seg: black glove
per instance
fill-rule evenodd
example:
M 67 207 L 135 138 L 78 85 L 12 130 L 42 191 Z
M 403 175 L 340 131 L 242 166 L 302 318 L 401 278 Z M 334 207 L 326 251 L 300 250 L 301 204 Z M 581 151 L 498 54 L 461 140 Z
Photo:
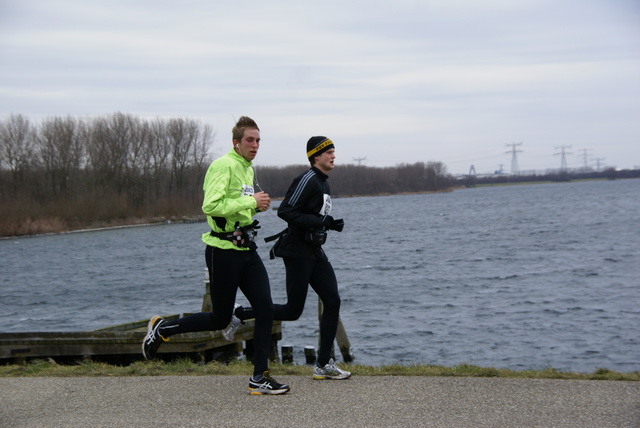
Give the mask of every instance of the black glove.
M 331 224 L 335 221 L 333 217 L 329 215 L 328 215 L 324 217 L 322 221 L 322 226 L 326 228 L 331 228 Z
M 337 220 L 333 220 L 329 226 L 329 229 L 332 230 L 339 232 L 340 232 L 343 230 L 344 226 L 344 220 L 342 219 L 335 219 Z

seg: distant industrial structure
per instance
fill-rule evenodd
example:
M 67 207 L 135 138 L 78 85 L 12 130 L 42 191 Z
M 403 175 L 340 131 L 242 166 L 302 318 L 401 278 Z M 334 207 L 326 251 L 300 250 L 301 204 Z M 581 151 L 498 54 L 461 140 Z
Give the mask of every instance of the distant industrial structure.
M 579 149 L 582 160 L 582 166 L 577 168 L 570 168 L 567 161 L 567 156 L 574 153 L 568 151 L 572 146 L 570 145 L 556 146 L 554 156 L 560 156 L 560 164 L 559 168 L 549 168 L 542 170 L 521 170 L 519 165 L 518 154 L 524 152 L 520 148 L 524 142 L 513 142 L 505 145 L 510 148 L 505 153 L 510 155 L 511 161 L 511 167 L 509 172 L 504 171 L 501 163 L 496 170 L 489 172 L 478 172 L 474 164 L 470 165 L 468 174 L 459 174 L 458 177 L 516 176 L 521 175 L 545 175 L 575 173 L 602 172 L 606 167 L 603 162 L 605 158 L 592 158 L 592 164 L 590 164 L 591 153 L 591 149 Z
M 562 172 L 566 172 L 567 170 L 566 155 L 569 154 L 573 154 L 570 152 L 566 152 L 566 149 L 571 148 L 571 146 L 559 146 L 561 147 L 556 147 L 556 149 L 560 150 L 560 153 L 556 153 L 555 155 L 560 155 L 561 157 L 561 162 L 560 171 Z
M 366 160 L 366 157 L 362 157 L 364 158 L 352 158 L 354 162 L 357 162 L 358 164 L 358 166 L 360 166 L 362 162 Z
M 511 174 L 514 175 L 518 175 L 520 171 L 518 162 L 517 158 L 517 154 L 518 152 L 522 152 L 522 150 L 516 150 L 516 147 L 521 145 L 524 143 L 520 142 L 519 143 L 515 143 L 507 144 L 507 146 L 511 146 L 513 148 L 509 151 L 505 153 L 510 153 L 512 154 L 511 161 Z

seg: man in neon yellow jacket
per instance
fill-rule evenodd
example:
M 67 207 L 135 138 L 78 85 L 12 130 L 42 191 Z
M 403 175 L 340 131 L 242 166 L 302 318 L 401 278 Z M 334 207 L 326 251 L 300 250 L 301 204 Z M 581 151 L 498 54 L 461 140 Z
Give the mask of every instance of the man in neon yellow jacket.
M 160 345 L 174 334 L 225 329 L 232 319 L 237 290 L 240 289 L 250 302 L 255 311 L 254 346 L 254 372 L 249 382 L 249 393 L 253 395 L 282 394 L 290 390 L 288 385 L 280 384 L 268 374 L 268 357 L 274 312 L 267 272 L 256 250 L 255 237 L 258 229 L 257 222 L 253 222 L 253 216 L 258 212 L 267 210 L 270 205 L 269 195 L 264 192 L 253 192 L 254 172 L 251 166 L 260 146 L 260 132 L 256 123 L 250 118 L 243 116 L 238 121 L 232 131 L 233 149 L 213 162 L 208 169 L 204 182 L 204 197 L 202 209 L 207 218 L 211 231 L 203 234 L 202 239 L 206 245 L 205 256 L 211 282 L 212 312 L 203 312 L 187 316 L 174 321 L 166 321 L 157 316 L 151 318 L 142 348 L 143 355 L 148 359 L 154 358 Z
M 246 226 L 252 223 L 254 213 L 268 209 L 270 200 L 267 194 L 263 192 L 254 193 L 253 185 L 254 177 L 251 160 L 255 157 L 259 143 L 259 136 L 256 140 L 253 136 L 248 139 L 257 141 L 255 150 L 244 148 L 241 143 L 236 143 L 231 151 L 210 165 L 204 180 L 204 198 L 202 209 L 207 216 L 208 222 L 211 230 L 217 233 L 223 233 L 227 231 L 234 231 L 236 223 L 242 226 Z M 217 237 L 208 232 L 202 235 L 203 242 L 208 245 L 223 249 L 234 249 L 248 252 L 249 247 L 238 247 L 236 242 Z

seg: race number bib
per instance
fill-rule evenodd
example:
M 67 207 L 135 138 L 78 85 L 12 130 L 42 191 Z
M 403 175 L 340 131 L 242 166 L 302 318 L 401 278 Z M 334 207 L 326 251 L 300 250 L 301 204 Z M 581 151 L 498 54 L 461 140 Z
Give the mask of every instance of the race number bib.
M 253 186 L 249 186 L 244 184 L 242 186 L 242 196 L 253 196 L 254 194 L 254 190 Z
M 332 204 L 330 195 L 328 194 L 323 194 L 323 204 L 319 213 L 322 216 L 326 216 L 330 214 L 332 208 Z

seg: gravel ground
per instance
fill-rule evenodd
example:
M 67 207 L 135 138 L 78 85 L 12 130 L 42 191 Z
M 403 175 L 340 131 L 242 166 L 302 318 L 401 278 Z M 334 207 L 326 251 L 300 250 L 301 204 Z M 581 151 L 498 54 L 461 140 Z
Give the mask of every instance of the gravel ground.
M 0 427 L 18 427 L 375 427 L 418 426 L 441 427 L 640 427 L 640 382 L 433 377 L 355 376 L 345 381 L 315 381 L 305 376 L 278 376 L 276 380 L 290 384 L 293 390 L 289 394 L 277 396 L 251 396 L 247 394 L 248 376 L 165 376 L 159 377 L 35 378 L 1 378 L 0 384 Z

